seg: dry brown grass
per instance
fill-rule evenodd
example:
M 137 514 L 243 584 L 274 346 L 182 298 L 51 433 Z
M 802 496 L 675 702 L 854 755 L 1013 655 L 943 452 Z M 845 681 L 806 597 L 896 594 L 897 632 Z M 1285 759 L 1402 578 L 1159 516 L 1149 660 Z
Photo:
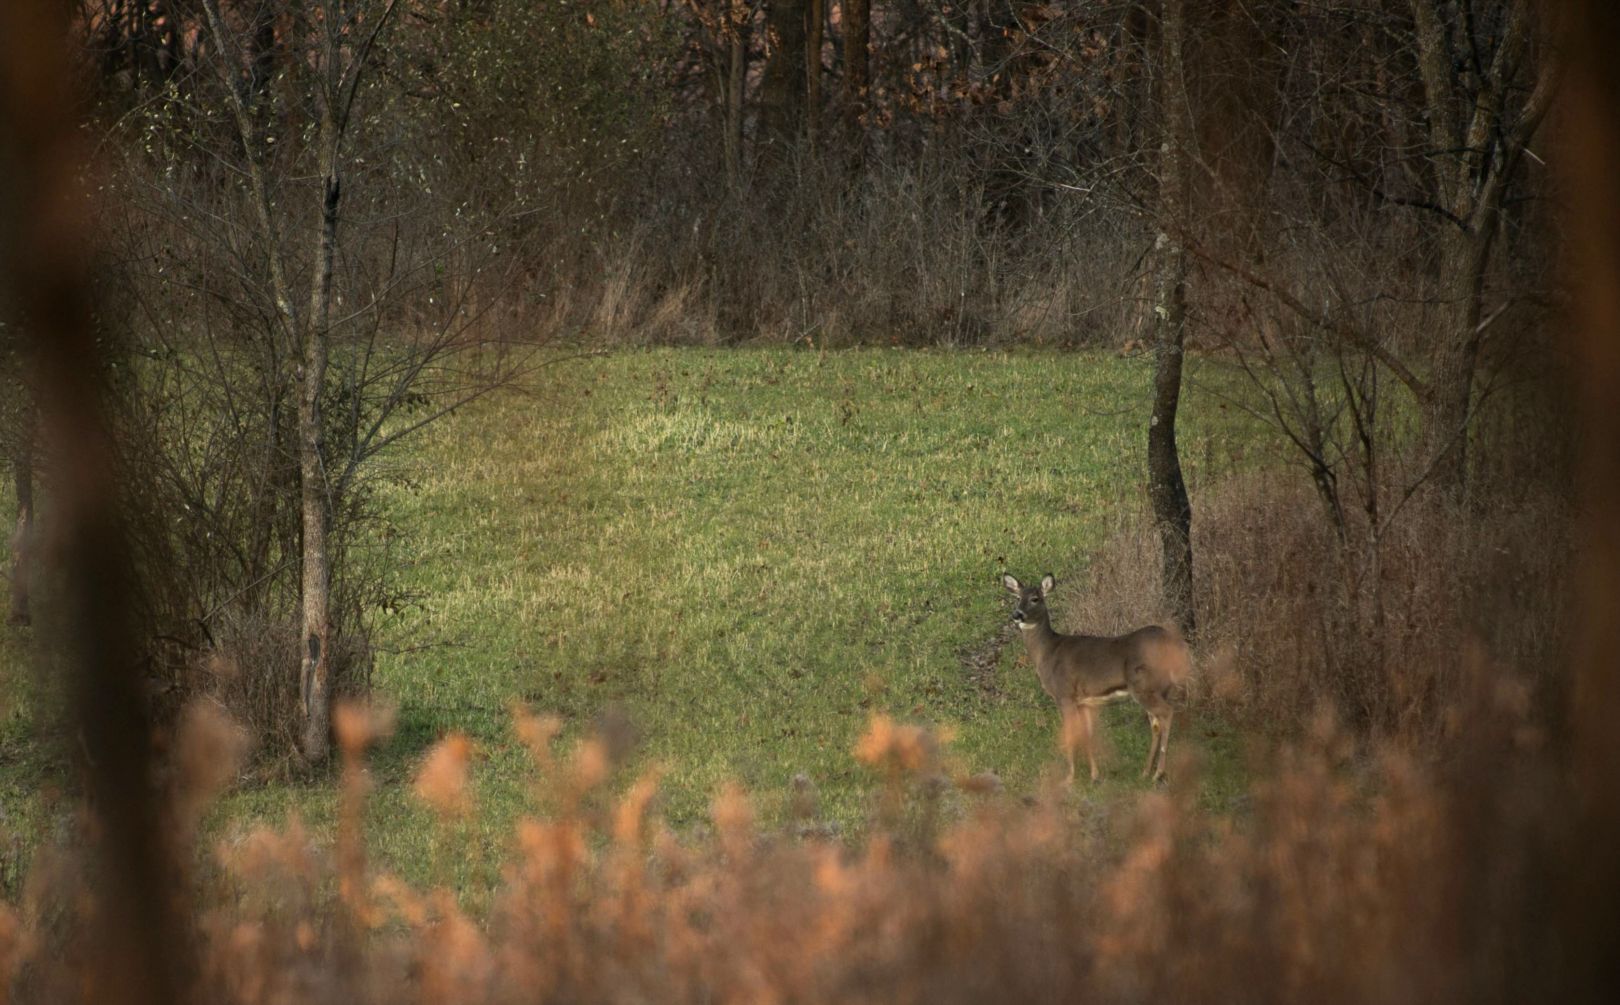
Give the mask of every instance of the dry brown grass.
M 1356 735 L 1435 748 L 1461 728 L 1452 703 L 1468 686 L 1469 667 L 1483 659 L 1518 670 L 1542 716 L 1562 707 L 1572 632 L 1573 506 L 1553 485 L 1519 480 L 1459 507 L 1411 505 L 1385 528 L 1374 553 L 1365 527 L 1352 526 L 1349 544 L 1340 543 L 1302 475 L 1275 471 L 1228 480 L 1194 499 L 1195 570 L 1201 631 L 1195 689 L 1225 713 L 1268 735 L 1297 736 L 1318 708 L 1335 708 Z M 1125 522 L 1098 553 L 1065 605 L 1067 622 L 1096 633 L 1122 632 L 1151 619 L 1167 620 L 1158 600 L 1158 542 L 1144 522 Z
M 775 343 L 838 347 L 857 345 L 969 346 L 985 344 L 1108 345 L 1127 337 L 1137 320 L 1141 253 L 1151 237 L 1134 225 L 1084 207 L 1057 207 L 1048 215 L 1013 226 L 958 155 L 941 153 L 918 164 L 872 162 L 853 180 L 836 159 L 802 158 L 783 179 L 734 192 L 676 175 L 612 221 L 560 212 L 538 237 L 537 267 L 501 295 L 526 308 L 519 324 L 537 336 L 568 335 L 605 345 Z
M 418 890 L 365 866 L 363 849 L 321 849 L 298 822 L 218 845 L 203 866 L 187 957 L 196 998 L 210 1002 L 739 1001 L 1212 1000 L 1349 1001 L 1515 1000 L 1557 988 L 1552 933 L 1528 923 L 1547 907 L 1559 853 L 1562 787 L 1518 692 L 1482 665 L 1459 703 L 1471 720 L 1465 769 L 1434 768 L 1407 754 L 1386 752 L 1363 775 L 1346 769 L 1353 744 L 1328 716 L 1317 716 L 1254 789 L 1248 820 L 1213 817 L 1195 807 L 1189 784 L 1118 807 L 1127 824 L 1107 829 L 1055 794 L 1028 802 L 1000 796 L 978 776 L 947 777 L 941 738 L 917 727 L 876 719 L 854 753 L 913 804 L 950 785 L 963 790 L 963 812 L 929 829 L 877 827 L 851 845 L 761 828 L 745 791 L 729 786 L 714 799 L 712 836 L 676 835 L 656 815 L 656 774 L 640 777 L 610 799 L 608 747 L 590 738 L 560 757 L 544 720 L 520 717 L 552 814 L 521 820 L 490 916 L 470 917 L 451 890 Z M 0 909 L 0 977 L 19 1000 L 74 1001 L 95 896 L 69 860 L 45 860 L 21 904 Z M 466 811 L 466 740 L 452 736 L 425 756 L 417 789 L 445 821 Z M 212 710 L 189 717 L 184 765 L 200 801 L 211 789 L 239 731 Z M 343 713 L 346 812 L 359 812 L 364 796 L 363 749 L 387 725 L 352 707 Z

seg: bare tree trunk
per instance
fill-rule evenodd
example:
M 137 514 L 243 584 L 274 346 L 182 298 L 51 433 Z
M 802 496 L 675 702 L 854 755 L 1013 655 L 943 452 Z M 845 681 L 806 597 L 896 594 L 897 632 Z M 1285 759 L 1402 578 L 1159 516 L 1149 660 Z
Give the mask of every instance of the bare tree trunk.
M 1187 187 L 1188 155 L 1192 135 L 1183 70 L 1184 11 L 1181 0 L 1164 0 L 1161 24 L 1161 63 L 1163 134 L 1160 169 L 1160 211 L 1165 222 L 1156 242 L 1159 259 L 1154 310 L 1155 352 L 1154 398 L 1148 433 L 1149 494 L 1162 550 L 1162 597 L 1184 633 L 1191 637 L 1196 627 L 1192 581 L 1191 508 L 1179 460 L 1175 428 L 1181 387 L 1184 351 L 1186 252 L 1168 233 L 1174 226 L 1185 226 L 1188 209 Z
M 825 0 L 808 0 L 806 16 L 806 126 L 808 142 L 813 148 L 817 142 L 820 132 L 821 81 L 823 36 L 825 21 Z
M 1432 485 L 1450 496 L 1459 496 L 1467 483 L 1466 447 L 1480 339 L 1484 280 L 1500 221 L 1502 204 L 1521 155 L 1551 106 L 1556 81 L 1554 61 L 1545 54 L 1526 94 L 1520 77 L 1532 48 L 1534 17 L 1530 0 L 1509 0 L 1501 37 L 1484 73 L 1459 76 L 1453 57 L 1455 24 L 1441 0 L 1409 0 L 1415 23 L 1431 148 L 1429 158 L 1439 202 L 1448 221 L 1439 246 L 1442 311 L 1448 322 L 1435 343 L 1431 378 L 1422 403 L 1424 440 Z
M 305 760 L 312 764 L 324 762 L 329 752 L 330 714 L 330 561 L 328 543 L 331 515 L 329 488 L 322 457 L 321 404 L 327 365 L 327 330 L 341 188 L 337 165 L 338 136 L 328 108 L 323 114 L 322 133 L 323 195 L 318 226 L 309 312 L 302 335 L 302 384 L 299 402 L 299 439 L 302 539 L 302 640 L 300 688 L 304 719 L 301 747 Z
M 1162 560 L 1162 593 L 1164 602 L 1189 638 L 1196 628 L 1192 580 L 1191 507 L 1179 460 L 1175 428 L 1182 380 L 1185 312 L 1185 256 L 1179 247 L 1161 235 L 1160 249 L 1161 257 L 1155 308 L 1155 364 L 1153 402 L 1148 435 L 1149 496 L 1160 541 Z
M 329 91 L 323 108 L 320 139 L 324 190 L 317 229 L 315 262 L 309 315 L 300 319 L 281 258 L 283 240 L 256 143 L 249 98 L 237 73 L 237 51 L 216 0 L 203 0 L 204 10 L 221 57 L 221 70 L 237 125 L 257 215 L 269 247 L 268 262 L 274 295 L 284 331 L 298 338 L 301 355 L 298 408 L 302 582 L 301 586 L 300 701 L 304 720 L 299 752 L 308 763 L 318 763 L 328 754 L 329 710 L 325 706 L 330 622 L 327 500 L 321 480 L 320 445 L 320 392 L 325 370 L 325 305 L 330 288 L 338 199 L 335 152 Z
M 761 125 L 766 144 L 781 147 L 791 146 L 801 138 L 804 121 L 805 14 L 807 0 L 770 0 L 766 22 L 773 51 L 766 63 L 760 91 Z
M 312 53 L 320 118 L 317 145 L 321 191 L 314 237 L 314 258 L 307 312 L 300 318 L 281 259 L 282 237 L 267 185 L 243 82 L 237 74 L 242 62 L 216 0 L 203 0 L 203 9 L 222 56 L 221 67 L 243 149 L 256 212 L 270 247 L 268 262 L 282 325 L 297 338 L 300 354 L 298 420 L 301 544 L 300 700 L 304 719 L 299 749 L 307 764 L 322 763 L 330 753 L 330 716 L 331 566 L 329 534 L 333 509 L 331 484 L 322 455 L 322 402 L 328 358 L 328 330 L 341 192 L 341 146 L 369 51 L 395 10 L 397 0 L 378 0 L 363 20 L 329 0 L 322 14 L 326 41 L 318 53 Z M 339 27 L 345 23 L 365 25 L 365 32 L 346 36 Z
M 33 484 L 34 450 L 33 422 L 26 421 L 12 460 L 17 517 L 15 530 L 11 540 L 12 566 L 10 584 L 10 601 L 7 622 L 13 625 L 28 625 L 31 620 L 30 597 L 30 582 L 34 572 L 34 507 Z
M 267 98 L 277 59 L 275 23 L 277 10 L 273 4 L 264 4 L 254 12 L 252 33 L 249 43 L 250 79 L 247 90 L 250 105 L 255 108 L 261 106 Z
M 870 0 L 843 0 L 842 19 L 844 66 L 844 106 L 851 137 L 860 137 L 860 120 L 865 111 L 870 85 L 869 49 L 870 43 Z
M 744 97 L 748 69 L 747 52 L 748 27 L 751 12 L 744 0 L 732 0 L 727 27 L 729 54 L 726 85 L 725 160 L 728 181 L 734 188 L 741 183 Z
M 1200 208 L 1206 222 L 1200 236 L 1253 263 L 1264 260 L 1264 203 L 1274 165 L 1280 105 L 1285 88 L 1284 62 L 1270 58 L 1278 22 L 1286 17 L 1286 5 L 1278 0 L 1215 0 L 1194 10 L 1194 25 L 1183 25 L 1183 35 L 1198 41 L 1184 52 L 1184 80 L 1194 106 L 1199 110 L 1194 138 L 1201 160 L 1209 166 L 1208 175 L 1200 174 Z
M 1433 484 L 1451 496 L 1459 495 L 1466 485 L 1468 433 L 1472 412 L 1473 383 L 1479 356 L 1484 281 L 1499 215 L 1497 205 L 1477 207 L 1470 232 L 1452 227 L 1441 242 L 1442 305 L 1446 331 L 1433 354 L 1434 361 L 1427 400 L 1423 404 L 1423 420 Z

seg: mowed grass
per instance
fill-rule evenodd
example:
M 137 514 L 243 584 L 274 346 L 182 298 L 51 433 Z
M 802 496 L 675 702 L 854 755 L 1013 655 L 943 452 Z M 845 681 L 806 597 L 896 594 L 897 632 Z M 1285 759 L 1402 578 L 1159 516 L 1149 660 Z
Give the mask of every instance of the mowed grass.
M 368 830 L 373 860 L 414 880 L 475 889 L 493 880 L 515 817 L 530 808 L 533 769 L 511 729 L 511 705 L 559 714 L 575 737 L 611 712 L 632 724 L 638 740 L 625 773 L 660 766 L 665 815 L 679 827 L 701 826 L 714 790 L 733 779 L 755 791 L 769 820 L 796 774 L 815 783 L 825 816 L 853 829 L 865 818 L 875 782 L 850 752 L 874 712 L 949 728 L 954 756 L 964 770 L 996 772 L 1013 792 L 1031 792 L 1058 765 L 1055 710 L 1012 640 L 991 673 L 972 672 L 962 656 L 1008 634 L 1000 571 L 1083 578 L 1087 553 L 1113 528 L 1141 513 L 1150 362 L 1104 354 L 668 349 L 582 358 L 552 366 L 521 390 L 490 397 L 435 425 L 385 461 L 394 480 L 383 496 L 396 528 L 386 552 L 399 582 L 417 601 L 378 622 L 377 694 L 398 709 L 394 736 L 375 758 Z M 454 836 L 441 833 L 408 790 L 425 748 L 452 729 L 474 738 L 479 814 Z M 1225 475 L 1254 436 L 1211 398 L 1192 393 L 1183 409 L 1182 451 L 1192 482 Z M 226 832 L 296 811 L 317 831 L 331 827 L 334 787 L 324 779 L 241 789 L 224 800 L 219 824 Z M 1133 788 L 1148 736 L 1139 711 L 1125 702 L 1105 715 L 1113 756 L 1104 794 Z M 1180 730 L 1174 747 L 1202 747 L 1205 795 L 1219 800 L 1241 785 L 1236 744 L 1218 727 Z

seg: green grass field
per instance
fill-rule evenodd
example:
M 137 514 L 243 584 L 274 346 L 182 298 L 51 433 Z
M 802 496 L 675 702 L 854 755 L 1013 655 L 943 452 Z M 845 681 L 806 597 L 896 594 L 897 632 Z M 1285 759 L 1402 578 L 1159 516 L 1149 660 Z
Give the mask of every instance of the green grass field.
M 373 859 L 411 879 L 476 887 L 496 870 L 515 817 L 529 806 L 532 769 L 509 724 L 512 703 L 560 714 L 577 736 L 608 708 L 623 710 L 641 736 L 631 766 L 662 765 L 665 813 L 678 827 L 698 824 L 717 785 L 734 778 L 757 792 L 768 820 L 793 776 L 803 772 L 819 787 L 825 814 L 852 828 L 864 817 L 874 783 L 849 752 L 874 711 L 955 729 L 954 755 L 966 769 L 996 771 L 1013 792 L 1031 791 L 1057 763 L 1055 710 L 1013 644 L 1001 650 L 994 674 L 969 672 L 961 656 L 1001 634 L 1008 610 L 998 573 L 1082 575 L 1088 551 L 1141 507 L 1149 362 L 1095 354 L 680 349 L 624 353 L 558 363 L 521 390 L 487 398 L 428 430 L 385 460 L 395 478 L 385 495 L 398 534 L 389 546 L 401 586 L 420 601 L 379 622 L 376 691 L 397 706 L 397 730 L 376 758 L 369 826 Z M 466 731 L 479 747 L 476 782 L 481 811 L 450 852 L 408 789 L 423 750 L 448 730 Z M 227 830 L 297 811 L 317 830 L 330 828 L 336 800 L 329 779 L 238 789 L 222 803 L 219 826 Z M 34 817 L 47 765 L 29 754 L 28 700 L 0 708 L 0 795 L 13 828 Z M 1193 483 L 1231 471 L 1233 450 L 1254 436 L 1197 392 L 1184 405 L 1183 452 Z M 1115 755 L 1104 794 L 1130 790 L 1148 738 L 1138 711 L 1116 704 L 1105 718 Z M 1237 747 L 1220 729 L 1186 729 L 1176 743 L 1204 747 L 1206 796 L 1219 800 L 1241 785 Z M 3 653 L 15 694 L 25 647 L 13 629 Z

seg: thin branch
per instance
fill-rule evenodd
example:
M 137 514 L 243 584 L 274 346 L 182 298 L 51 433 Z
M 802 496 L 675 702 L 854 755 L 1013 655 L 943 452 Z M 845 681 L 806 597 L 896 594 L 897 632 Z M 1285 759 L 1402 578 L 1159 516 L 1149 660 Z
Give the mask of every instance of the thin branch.
M 1409 367 L 1385 346 L 1356 326 L 1339 320 L 1325 313 L 1314 311 L 1285 289 L 1279 282 L 1247 266 L 1214 254 L 1182 233 L 1175 238 L 1197 258 L 1228 272 L 1254 287 L 1266 291 L 1303 320 L 1339 335 L 1376 358 L 1421 399 L 1429 396 L 1429 386 Z

